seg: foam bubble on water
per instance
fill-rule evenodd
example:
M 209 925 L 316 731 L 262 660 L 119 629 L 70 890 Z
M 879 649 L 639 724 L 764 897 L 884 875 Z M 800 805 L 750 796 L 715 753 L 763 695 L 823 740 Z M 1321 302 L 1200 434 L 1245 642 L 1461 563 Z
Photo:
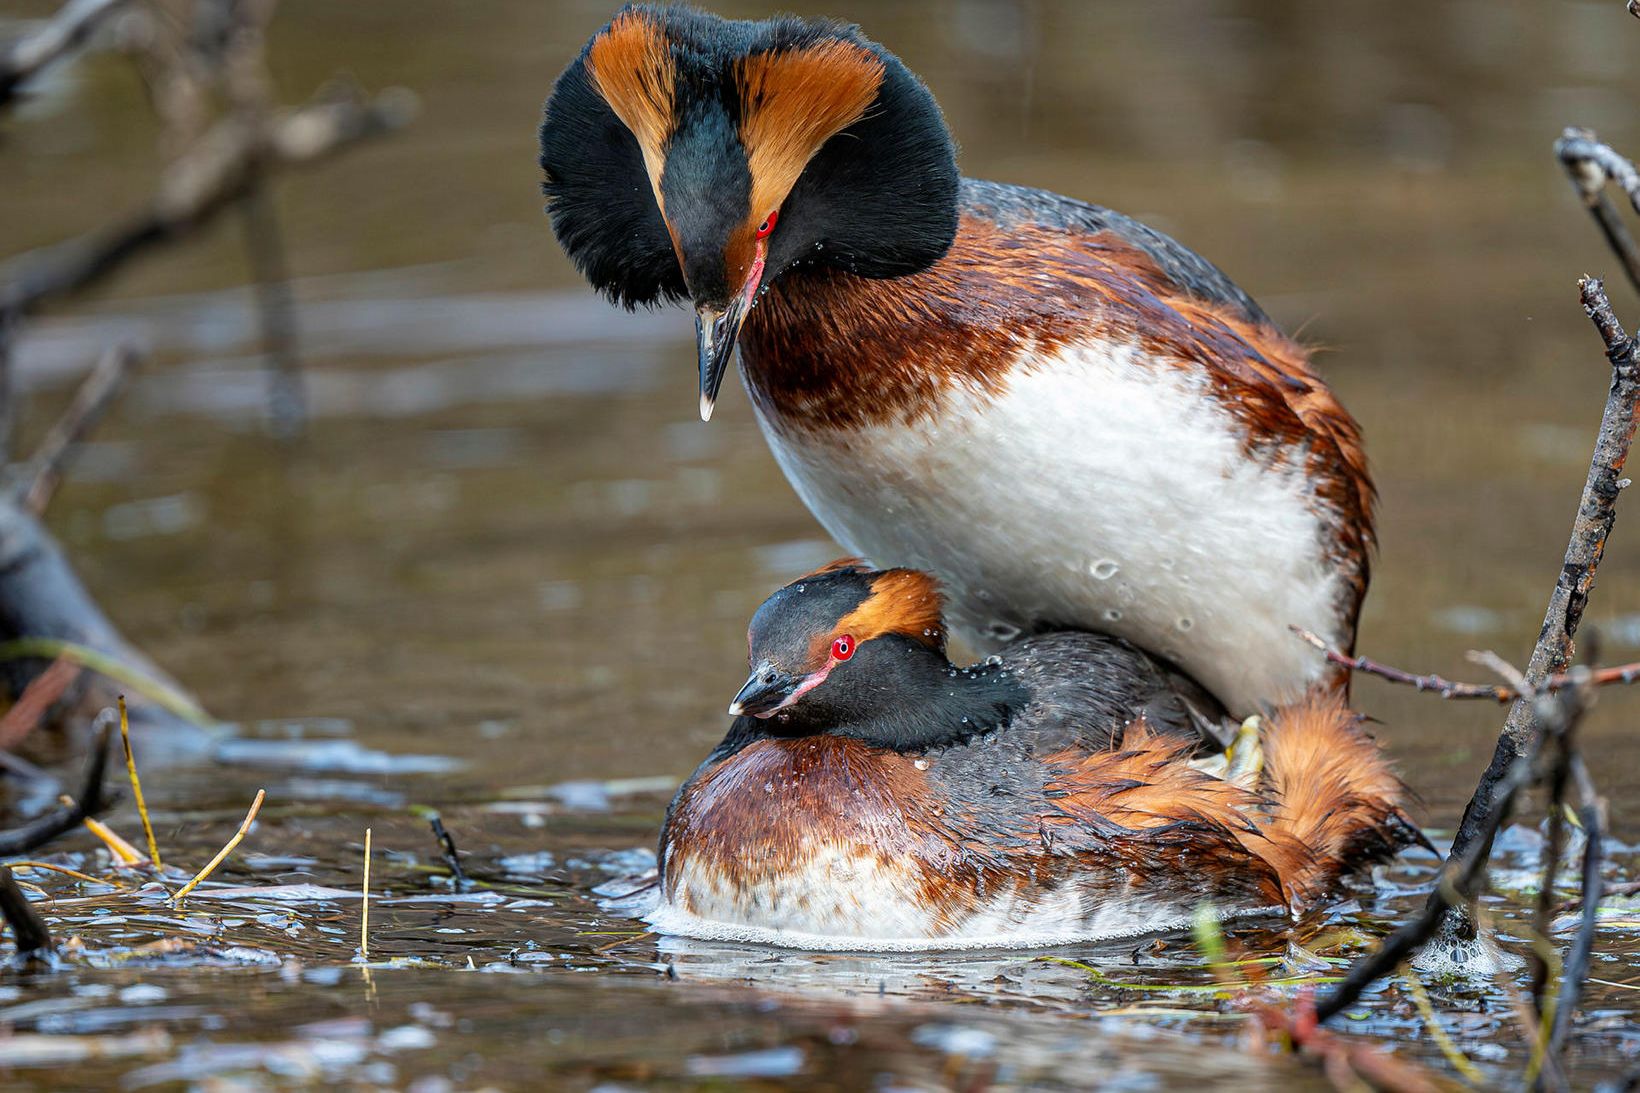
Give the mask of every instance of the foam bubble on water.
M 1089 569 L 1090 574 L 1097 580 L 1107 580 L 1116 575 L 1120 568 L 1116 561 L 1109 559 L 1101 559 L 1093 562 Z
M 1109 622 L 1117 622 L 1121 620 L 1123 616 L 1120 610 L 1114 608 L 1108 609 L 1104 612 L 1104 619 Z

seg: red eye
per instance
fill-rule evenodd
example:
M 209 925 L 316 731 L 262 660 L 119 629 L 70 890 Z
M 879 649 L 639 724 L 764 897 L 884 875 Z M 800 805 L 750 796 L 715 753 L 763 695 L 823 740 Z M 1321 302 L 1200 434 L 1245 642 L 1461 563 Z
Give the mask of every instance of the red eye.
M 837 661 L 845 661 L 851 658 L 855 651 L 855 645 L 851 636 L 844 635 L 834 640 L 831 651 L 832 658 Z
M 755 236 L 759 239 L 767 238 L 773 230 L 778 220 L 778 211 L 772 211 L 765 220 L 758 228 Z

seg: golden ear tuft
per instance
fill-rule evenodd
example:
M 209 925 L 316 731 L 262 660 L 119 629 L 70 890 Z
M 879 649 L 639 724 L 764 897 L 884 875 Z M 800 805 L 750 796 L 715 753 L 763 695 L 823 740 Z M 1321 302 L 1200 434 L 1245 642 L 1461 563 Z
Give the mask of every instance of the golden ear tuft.
M 838 623 L 837 632 L 851 635 L 860 643 L 891 632 L 932 646 L 944 645 L 943 601 L 937 582 L 927 573 L 910 569 L 890 569 L 879 574 L 873 579 L 871 595 Z
M 661 201 L 659 182 L 664 164 L 664 151 L 674 127 L 675 66 L 663 27 L 641 12 L 622 12 L 590 45 L 585 64 L 598 91 L 638 141 L 657 201 Z
M 742 103 L 740 137 L 747 154 L 752 183 L 749 227 L 754 228 L 770 212 L 778 208 L 810 159 L 827 140 L 861 118 L 877 96 L 886 69 L 880 57 L 856 43 L 834 40 L 803 48 L 753 54 L 738 62 L 736 75 Z

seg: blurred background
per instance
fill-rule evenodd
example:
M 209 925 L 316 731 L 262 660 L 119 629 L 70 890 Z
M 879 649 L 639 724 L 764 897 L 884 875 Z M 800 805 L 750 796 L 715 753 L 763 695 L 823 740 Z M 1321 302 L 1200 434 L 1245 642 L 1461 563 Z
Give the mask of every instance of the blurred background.
M 339 69 L 371 88 L 403 84 L 421 96 L 422 114 L 409 130 L 278 184 L 314 424 L 290 449 L 266 437 L 254 301 L 236 224 L 140 263 L 107 288 L 32 325 L 16 348 L 25 449 L 108 341 L 130 336 L 152 360 L 79 460 L 49 515 L 89 586 L 130 638 L 188 684 L 216 716 L 251 724 L 313 718 L 376 749 L 459 757 L 465 763 L 419 793 L 452 800 L 514 782 L 685 775 L 725 729 L 724 707 L 743 677 L 745 620 L 771 588 L 837 553 L 778 474 L 740 393 L 729 390 L 710 426 L 697 421 L 691 318 L 681 309 L 629 316 L 595 298 L 562 257 L 541 210 L 533 133 L 553 77 L 610 14 L 610 3 L 285 0 L 273 25 L 269 55 L 282 100 L 294 102 Z M 1382 542 L 1359 648 L 1393 664 L 1475 678 L 1463 651 L 1482 647 L 1524 661 L 1563 551 L 1609 375 L 1599 342 L 1576 302 L 1578 275 L 1601 274 L 1632 329 L 1640 308 L 1549 151 L 1563 125 L 1588 125 L 1630 156 L 1640 151 L 1635 27 L 1611 0 L 1410 0 L 1324 5 L 1288 0 L 1148 0 L 1130 3 L 829 1 L 800 7 L 858 21 L 926 80 L 945 109 L 967 174 L 1046 187 L 1135 214 L 1218 263 L 1289 329 L 1323 349 L 1319 366 L 1363 424 L 1382 499 Z M 8 255 L 76 234 L 145 199 L 161 166 L 139 82 L 119 58 L 94 56 L 54 70 L 3 129 L 1 239 Z M 1438 825 L 1450 825 L 1490 751 L 1501 710 L 1442 702 L 1363 681 L 1356 692 Z M 1640 513 L 1623 513 L 1589 616 L 1607 661 L 1640 659 Z M 1619 828 L 1632 832 L 1640 782 L 1634 699 L 1609 691 L 1588 732 Z M 241 802 L 244 784 L 208 774 L 189 792 Z M 721 13 L 759 17 L 786 5 L 720 1 Z M 5 16 L 43 17 L 54 4 L 13 0 Z

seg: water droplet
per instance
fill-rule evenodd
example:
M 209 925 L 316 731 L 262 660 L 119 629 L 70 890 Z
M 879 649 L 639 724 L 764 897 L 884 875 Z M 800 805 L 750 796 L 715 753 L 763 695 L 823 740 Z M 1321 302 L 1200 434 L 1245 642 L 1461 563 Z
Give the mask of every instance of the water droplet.
M 998 666 L 1002 664 L 1002 658 L 998 655 L 993 654 L 985 659 L 985 664 L 989 666 Z
M 1120 610 L 1112 608 L 1105 611 L 1104 616 L 1105 620 L 1109 622 L 1116 622 L 1121 620 L 1123 614 Z
M 929 764 L 927 760 L 919 758 L 914 761 L 914 767 L 920 771 L 925 771 L 929 768 Z
M 1194 620 L 1189 617 L 1181 617 L 1177 622 L 1177 628 L 1181 631 L 1188 631 L 1192 629 L 1194 625 Z
M 1018 637 L 1021 632 L 1021 628 L 1017 626 L 1001 620 L 997 620 L 990 623 L 987 629 L 988 634 L 995 639 L 1006 642 L 1011 641 Z
M 1093 562 L 1089 571 L 1093 577 L 1100 580 L 1106 580 L 1114 576 L 1119 570 L 1118 562 L 1108 559 L 1103 559 Z

